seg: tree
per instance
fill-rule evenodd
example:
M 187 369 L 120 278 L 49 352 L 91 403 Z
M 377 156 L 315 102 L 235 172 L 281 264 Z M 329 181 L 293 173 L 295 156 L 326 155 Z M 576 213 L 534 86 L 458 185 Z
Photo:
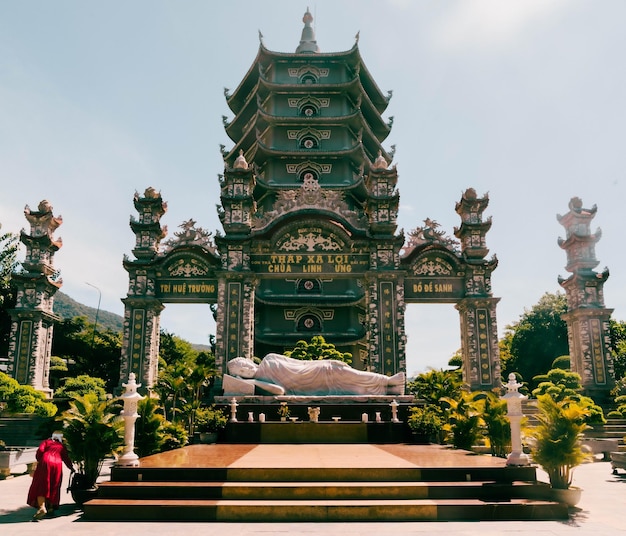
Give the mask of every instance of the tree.
M 436 369 L 432 369 L 424 373 L 418 375 L 407 383 L 407 392 L 414 395 L 418 398 L 423 400 L 428 404 L 441 406 L 440 401 L 444 398 L 459 399 L 463 383 L 460 369 L 450 370 Z
M 610 323 L 610 331 L 611 343 L 614 353 L 615 380 L 617 381 L 626 376 L 626 322 L 622 321 L 617 321 L 611 318 Z
M 12 276 L 18 265 L 17 256 L 19 244 L 18 235 L 8 232 L 0 235 L 0 355 L 7 355 L 11 321 L 8 311 L 15 306 L 15 293 L 12 283 Z
M 552 294 L 547 292 L 540 298 L 539 302 L 530 309 L 525 311 L 518 322 L 507 327 L 501 345 L 505 350 L 501 356 L 503 368 L 503 378 L 511 372 L 517 372 L 527 381 L 531 381 L 535 376 L 547 373 L 550 369 L 555 358 L 569 353 L 567 326 L 565 321 L 561 317 L 567 310 L 567 302 L 565 296 L 561 293 Z
M 599 406 L 589 397 L 582 395 L 582 382 L 579 374 L 566 370 L 556 368 L 551 370 L 545 375 L 540 376 L 546 380 L 541 381 L 536 389 L 532 391 L 533 397 L 540 399 L 542 396 L 547 395 L 557 402 L 575 402 L 586 411 L 586 422 L 589 424 L 602 424 L 606 422 L 602 408 Z
M 352 364 L 352 354 L 347 352 L 343 353 L 336 349 L 334 344 L 326 342 L 323 336 L 313 336 L 310 343 L 303 340 L 298 341 L 294 349 L 284 353 L 289 357 L 302 360 L 317 360 L 332 359 L 342 361 L 348 364 Z
M 81 316 L 63 320 L 55 325 L 52 349 L 53 354 L 66 360 L 68 364 L 68 375 L 72 376 L 85 375 L 101 378 L 105 381 L 107 392 L 112 392 L 119 382 L 119 373 L 122 335 L 108 329 L 94 329 L 94 324 L 89 323 L 86 317 Z
M 218 372 L 215 366 L 215 358 L 212 352 L 199 352 L 188 342 L 176 336 L 162 331 L 161 337 L 159 377 L 155 389 L 159 395 L 163 408 L 165 418 L 170 420 L 179 425 L 184 425 L 188 434 L 193 434 L 195 413 L 201 406 L 205 391 L 211 386 Z
M 83 396 L 89 393 L 93 394 L 100 400 L 106 400 L 107 396 L 105 388 L 105 382 L 103 379 L 86 375 L 80 375 L 76 377 L 67 377 L 61 387 L 55 392 L 55 396 L 61 398 L 75 398 L 79 396 Z

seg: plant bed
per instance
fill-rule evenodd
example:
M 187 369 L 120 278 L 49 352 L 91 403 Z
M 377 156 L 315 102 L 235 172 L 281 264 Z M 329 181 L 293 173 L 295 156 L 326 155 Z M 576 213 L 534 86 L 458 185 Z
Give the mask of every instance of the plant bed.
M 27 472 L 31 470 L 32 465 L 36 463 L 36 459 L 37 447 L 7 447 L 6 449 L 0 451 L 0 479 L 8 478 L 11 474 L 11 468 L 20 465 L 27 465 Z

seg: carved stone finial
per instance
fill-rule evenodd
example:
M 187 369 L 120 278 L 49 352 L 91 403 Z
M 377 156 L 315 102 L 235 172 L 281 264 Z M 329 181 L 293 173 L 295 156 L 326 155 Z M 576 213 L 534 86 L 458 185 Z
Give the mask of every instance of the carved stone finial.
M 52 212 L 53 208 L 50 202 L 46 200 L 42 200 L 39 204 L 38 207 L 38 211 L 44 213 L 48 213 Z
M 155 199 L 159 197 L 160 197 L 160 192 L 159 192 L 155 189 L 152 187 L 148 187 L 144 192 L 144 197 L 150 199 Z
M 248 168 L 248 164 L 243 154 L 243 150 L 240 149 L 239 155 L 236 159 L 233 166 L 234 169 L 240 169 L 247 170 Z
M 313 21 L 313 17 L 307 6 L 307 10 L 303 17 L 304 26 L 301 37 L 300 43 L 296 49 L 296 53 L 318 53 L 319 51 L 315 36 L 315 32 L 311 24 Z
M 378 151 L 378 156 L 372 166 L 373 169 L 387 169 L 388 165 L 388 163 L 382 155 L 382 151 Z

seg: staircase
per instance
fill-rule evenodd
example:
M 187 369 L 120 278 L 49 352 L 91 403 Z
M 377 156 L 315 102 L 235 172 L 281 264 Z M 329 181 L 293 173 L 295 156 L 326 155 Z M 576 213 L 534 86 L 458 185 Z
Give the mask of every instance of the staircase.
M 329 467 L 327 462 L 316 459 L 317 449 L 309 457 L 306 450 L 320 445 L 288 445 L 274 459 L 267 453 L 278 447 L 268 446 L 261 457 L 268 463 L 233 463 L 210 467 L 172 466 L 171 460 L 164 460 L 164 465 L 133 468 L 113 467 L 111 481 L 100 484 L 97 498 L 84 504 L 84 520 L 196 521 L 282 522 L 289 521 L 356 521 L 549 520 L 569 518 L 567 506 L 549 500 L 549 486 L 536 481 L 535 467 L 476 466 L 476 456 L 459 456 L 459 462 L 471 458 L 472 465 L 451 464 L 443 447 L 408 445 L 389 447 L 402 453 L 409 452 L 418 459 L 441 459 L 440 465 L 418 466 L 412 461 L 364 444 L 355 453 L 353 445 L 332 445 L 329 451 L 338 460 Z M 197 446 L 189 448 L 229 448 L 229 445 Z M 215 460 L 217 451 L 205 450 Z M 352 461 L 343 464 L 342 456 Z M 382 460 L 379 464 L 370 453 Z M 187 459 L 191 460 L 196 454 L 190 453 Z
M 607 418 L 607 424 L 591 425 L 584 433 L 585 438 L 606 439 L 613 439 L 618 441 L 619 447 L 619 451 L 626 451 L 626 447 L 624 443 L 624 437 L 626 437 L 626 419 Z

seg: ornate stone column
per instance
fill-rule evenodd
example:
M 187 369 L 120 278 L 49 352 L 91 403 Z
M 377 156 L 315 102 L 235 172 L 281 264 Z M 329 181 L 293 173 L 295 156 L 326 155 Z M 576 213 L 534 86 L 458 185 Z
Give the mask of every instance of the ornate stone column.
M 571 366 L 571 370 L 582 377 L 582 385 L 587 394 L 597 398 L 607 397 L 614 384 L 614 369 L 609 327 L 610 316 L 613 310 L 605 308 L 603 290 L 603 286 L 610 274 L 606 267 L 601 274 L 593 270 L 599 263 L 595 255 L 595 245 L 601 237 L 601 230 L 591 233 L 590 224 L 598 209 L 595 205 L 590 209 L 583 208 L 581 198 L 573 197 L 569 203 L 569 212 L 563 216 L 557 215 L 558 220 L 566 229 L 566 238 L 558 240 L 559 246 L 567 252 L 567 264 L 565 269 L 573 274 L 566 279 L 559 277 L 559 284 L 565 289 L 569 311 L 562 316 L 567 324 Z
M 23 271 L 14 273 L 12 278 L 17 290 L 17 300 L 16 307 L 9 311 L 12 320 L 9 344 L 9 359 L 7 372 L 21 384 L 29 385 L 51 397 L 52 391 L 49 386 L 49 371 L 54 321 L 60 320 L 53 312 L 54 295 L 63 283 L 54 267 L 53 258 L 55 253 L 62 245 L 61 239 L 54 239 L 53 234 L 62 222 L 62 218 L 53 216 L 53 208 L 47 200 L 39 202 L 38 211 L 32 211 L 27 205 L 23 212 L 30 225 L 30 234 L 23 230 L 19 236 L 26 249 L 26 257 L 22 264 Z
M 216 317 L 216 367 L 224 373 L 228 372 L 226 367 L 229 360 L 235 357 L 252 357 L 254 352 L 253 342 L 254 338 L 254 278 L 231 274 L 223 274 L 219 281 L 218 296 L 219 306 Z
M 154 262 L 158 255 L 160 242 L 167 235 L 167 228 L 161 226 L 160 220 L 167 210 L 167 205 L 163 200 L 160 193 L 150 186 L 145 191 L 143 196 L 136 192 L 134 198 L 134 204 L 138 214 L 138 219 L 131 216 L 130 226 L 136 237 L 136 242 L 133 253 L 137 259 L 132 260 L 125 256 L 123 264 L 129 275 L 128 297 L 122 300 L 125 306 L 123 342 L 121 356 L 119 393 L 123 390 L 124 382 L 129 381 L 130 374 L 134 373 L 140 379 L 145 389 L 150 390 L 157 381 L 160 328 L 160 314 L 164 306 L 156 297 L 156 277 Z
M 156 298 L 142 297 L 129 297 L 122 300 L 125 306 L 123 341 L 121 356 L 120 377 L 120 392 L 125 380 L 132 373 L 139 377 L 147 390 L 151 390 L 157 380 L 158 370 L 158 361 L 160 338 L 160 314 L 164 307 Z
M 456 211 L 461 218 L 461 226 L 455 229 L 454 235 L 460 240 L 462 255 L 466 262 L 465 281 L 465 298 L 459 300 L 456 307 L 460 314 L 461 324 L 461 344 L 464 380 L 469 384 L 472 390 L 488 390 L 501 385 L 499 352 L 496 317 L 496 308 L 499 298 L 492 297 L 491 282 L 491 274 L 498 264 L 496 256 L 489 260 L 484 259 L 489 251 L 486 244 L 486 234 L 491 226 L 491 217 L 483 220 L 483 213 L 489 202 L 488 196 L 478 197 L 474 189 L 468 188 L 456 206 Z
M 496 316 L 496 308 L 499 298 L 463 298 L 455 306 L 459 312 L 461 325 L 461 348 L 463 360 L 463 370 L 464 380 L 472 390 L 489 390 L 500 385 L 500 363 Z

